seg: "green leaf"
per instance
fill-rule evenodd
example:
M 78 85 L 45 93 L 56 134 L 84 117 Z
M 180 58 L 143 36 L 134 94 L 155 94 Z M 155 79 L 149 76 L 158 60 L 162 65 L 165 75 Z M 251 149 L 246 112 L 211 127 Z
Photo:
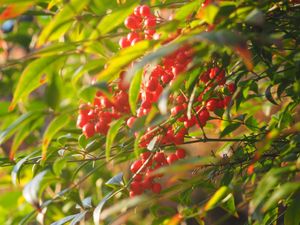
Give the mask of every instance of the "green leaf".
M 25 157 L 19 161 L 17 163 L 13 168 L 12 173 L 11 171 L 11 176 L 12 182 L 15 186 L 16 185 L 18 181 L 19 183 L 19 174 L 20 176 L 21 169 L 26 161 L 31 157 L 36 154 L 37 154 L 38 151 L 35 151 L 29 154 Z
M 55 175 L 60 176 L 61 173 L 63 168 L 66 166 L 67 162 L 67 158 L 63 157 L 60 157 L 56 159 L 53 164 L 53 173 L 54 171 Z
M 286 212 L 284 216 L 284 224 L 287 225 L 299 225 L 300 223 L 300 213 L 299 215 L 300 209 L 300 192 L 297 192 L 292 200 L 291 204 L 288 206 Z
M 119 51 L 116 55 L 109 60 L 107 64 L 108 65 L 106 69 L 101 72 L 96 78 L 100 81 L 111 81 L 115 79 L 119 74 L 121 70 L 131 62 L 141 56 L 144 55 L 147 50 L 151 47 L 151 43 L 148 41 L 141 41 L 134 45 L 135 46 L 128 47 Z M 134 71 L 129 71 L 128 74 L 135 74 L 139 70 L 138 69 Z M 141 66 L 139 69 L 142 68 Z
M 54 16 L 54 17 L 50 22 L 43 30 L 39 37 L 37 44 L 39 46 L 43 45 L 45 42 L 59 39 L 68 29 L 73 23 L 74 21 L 74 17 L 75 17 L 87 6 L 90 1 L 91 0 L 72 0 L 68 2 L 70 3 L 64 5 L 63 9 Z
M 210 199 L 206 204 L 204 207 L 205 211 L 208 211 L 220 205 L 222 200 L 230 193 L 230 189 L 226 186 L 223 186 L 219 188 Z
M 252 116 L 250 116 L 247 120 L 246 118 L 245 124 L 247 127 L 248 128 L 253 131 L 257 131 L 259 129 L 258 127 L 258 123 L 256 119 Z
M 23 190 L 23 195 L 26 201 L 31 204 L 37 208 L 40 208 L 39 201 L 40 194 L 43 190 L 45 187 L 45 185 L 49 183 L 54 181 L 53 177 L 51 176 L 50 175 L 48 170 L 45 170 L 36 175 L 29 183 L 27 183 Z
M 179 20 L 184 20 L 192 13 L 198 9 L 200 5 L 200 1 L 192 1 L 192 2 L 185 4 L 181 7 L 178 9 L 177 9 L 175 14 L 174 19 Z
M 235 205 L 234 197 L 232 193 L 231 193 L 224 199 L 223 200 L 221 206 L 224 209 L 232 215 L 236 217 L 238 217 L 238 216 Z
M 136 115 L 136 106 L 139 96 L 140 89 L 142 80 L 143 72 L 141 69 L 133 78 L 130 85 L 129 92 L 129 103 L 131 110 L 132 114 Z
M 56 133 L 68 123 L 70 119 L 68 115 L 64 114 L 58 116 L 52 120 L 50 124 L 48 126 L 44 134 L 43 133 L 42 148 L 42 159 L 45 160 L 46 158 L 47 149 L 52 139 Z
M 265 95 L 267 99 L 268 100 L 275 105 L 279 105 L 278 104 L 274 99 L 271 92 L 272 85 L 268 86 L 265 92 Z
M 122 186 L 124 185 L 123 178 L 123 172 L 121 172 L 119 173 L 107 181 L 105 184 L 112 187 L 118 186 Z
M 271 169 L 268 173 L 265 174 L 259 183 L 253 195 L 253 197 L 249 205 L 249 210 L 252 214 L 263 201 L 266 198 L 270 191 L 272 189 L 279 183 L 281 179 L 286 173 L 291 172 L 296 168 L 290 167 L 285 167 L 283 168 L 275 168 Z
M 95 31 L 91 34 L 91 38 L 95 38 L 100 35 L 106 34 L 111 31 L 113 30 L 120 25 L 123 24 L 124 20 L 131 14 L 135 6 L 136 5 L 129 7 L 120 9 L 113 12 L 112 13 L 105 16 L 103 18 L 98 25 Z
M 22 115 L 16 120 L 7 128 L 4 130 L 0 132 L 0 145 L 1 145 L 17 131 L 22 125 L 26 125 L 27 124 L 35 118 L 40 115 L 40 112 L 29 112 Z
M 99 225 L 100 223 L 100 217 L 102 210 L 103 207 L 105 203 L 109 200 L 113 193 L 114 192 L 111 192 L 107 194 L 100 202 L 95 209 L 93 213 L 93 220 L 95 225 Z
M 92 85 L 86 86 L 80 89 L 79 92 L 79 96 L 84 99 L 84 100 L 89 102 L 93 102 L 93 100 L 97 92 L 98 91 L 100 90 L 109 97 L 109 95 L 108 86 L 106 82 L 101 82 Z
M 225 129 L 221 132 L 220 137 L 223 137 L 231 133 L 239 127 L 240 127 L 241 123 L 230 123 L 229 125 L 225 127 Z
M 219 11 L 219 7 L 214 4 L 209 4 L 208 6 L 204 8 L 204 14 L 203 18 L 206 22 L 210 24 L 214 24 L 215 19 Z
M 290 194 L 292 194 L 300 189 L 300 182 L 289 182 L 282 185 L 278 188 L 275 190 L 271 196 L 263 206 L 262 211 L 265 212 L 269 210 L 272 207 L 278 204 L 279 200 L 287 198 Z
M 30 122 L 34 121 L 33 122 L 33 124 L 27 124 L 19 129 L 18 130 L 16 133 L 14 138 L 13 141 L 10 152 L 10 157 L 13 158 L 16 152 L 20 146 L 23 142 L 28 136 L 30 134 L 39 126 L 40 126 L 44 119 L 43 117 L 41 118 L 36 118 L 35 116 L 34 120 L 31 120 Z
M 47 70 L 47 68 L 51 67 L 53 63 L 59 59 L 59 57 L 57 56 L 52 56 L 50 57 L 46 57 L 37 59 L 29 64 L 22 73 L 21 76 L 18 81 L 16 88 L 14 92 L 13 99 L 9 108 L 10 110 L 14 109 L 18 101 L 26 97 L 34 90 L 45 83 L 46 82 L 42 78 L 43 73 Z
M 107 134 L 106 141 L 106 151 L 105 149 L 106 157 L 107 162 L 110 158 L 110 154 L 112 145 L 116 136 L 117 135 L 119 130 L 123 124 L 124 123 L 124 119 L 122 118 L 116 121 L 112 124 L 111 124 Z
M 50 224 L 52 225 L 62 225 L 72 220 L 77 217 L 77 215 L 81 214 L 79 213 L 77 214 L 71 215 L 63 218 L 58 221 L 57 221 L 53 223 Z

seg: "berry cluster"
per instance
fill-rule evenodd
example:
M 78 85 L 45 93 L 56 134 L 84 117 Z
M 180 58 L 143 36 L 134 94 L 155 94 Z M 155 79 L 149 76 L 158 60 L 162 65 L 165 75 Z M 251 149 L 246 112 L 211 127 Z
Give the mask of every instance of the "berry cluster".
M 185 149 L 177 149 L 175 153 L 171 153 L 168 157 L 163 151 L 157 152 L 153 155 L 149 152 L 145 152 L 139 155 L 141 159 L 134 161 L 130 168 L 133 174 L 133 180 L 130 186 L 130 196 L 133 197 L 141 194 L 147 190 L 149 190 L 157 194 L 161 192 L 162 186 L 157 180 L 163 176 L 162 174 L 153 174 L 154 171 L 164 166 L 169 165 L 180 159 L 183 159 L 186 155 Z
M 151 12 L 151 10 L 149 6 L 145 5 L 139 5 L 141 6 L 137 6 L 134 10 L 134 13 L 127 17 L 124 23 L 127 28 L 131 30 L 131 31 L 126 37 L 122 37 L 119 41 L 119 44 L 121 48 L 126 48 L 126 47 L 135 45 L 138 42 L 144 39 L 152 40 L 156 32 L 155 28 L 157 21 L 156 17 Z
M 83 134 L 88 138 L 92 137 L 97 133 L 104 135 L 106 135 L 109 129 L 109 125 L 113 119 L 117 119 L 124 115 L 130 114 L 130 108 L 128 100 L 128 94 L 126 91 L 127 87 L 123 81 L 124 77 L 124 73 L 121 73 L 120 79 L 118 83 L 118 87 L 114 91 L 113 98 L 111 100 L 105 96 L 102 92 L 98 91 L 94 99 L 93 104 L 81 104 L 79 111 L 79 115 L 77 119 L 77 126 L 82 129 Z
M 87 138 L 91 137 L 96 133 L 106 135 L 111 121 L 122 116 L 128 116 L 127 124 L 130 129 L 138 117 L 146 116 L 157 102 L 163 90 L 166 86 L 171 85 L 178 75 L 187 72 L 190 65 L 193 59 L 194 53 L 191 45 L 185 45 L 178 49 L 174 52 L 162 58 L 161 63 L 154 66 L 148 66 L 144 68 L 143 79 L 139 95 L 139 102 L 136 116 L 129 117 L 130 111 L 128 100 L 128 93 L 129 85 L 124 82 L 124 78 L 125 72 L 122 72 L 117 83 L 110 84 L 111 99 L 107 98 L 104 94 L 98 92 L 94 100 L 93 104 L 85 104 L 80 107 L 77 123 L 78 127 L 82 128 L 83 133 Z M 196 126 L 203 128 L 211 117 L 211 113 L 217 114 L 217 110 L 225 109 L 231 101 L 231 96 L 235 91 L 236 88 L 234 83 L 230 83 L 226 84 L 225 70 L 215 65 L 199 75 L 197 84 L 201 93 L 196 92 L 194 98 L 191 108 L 190 114 L 188 116 L 188 105 L 190 98 L 183 93 L 175 93 L 169 96 L 169 101 L 171 104 L 170 114 L 172 122 L 159 126 L 153 127 L 149 127 L 139 140 L 139 146 L 146 149 L 153 140 L 156 146 L 169 145 L 179 145 L 184 143 L 184 139 L 188 133 L 190 128 Z M 180 159 L 184 158 L 186 153 L 183 149 L 177 149 L 175 153 L 166 156 L 163 151 L 157 152 L 152 154 L 148 151 L 141 154 L 140 159 L 134 162 L 131 166 L 131 172 L 134 173 L 130 189 L 130 196 L 142 194 L 145 190 L 150 190 L 154 193 L 160 193 L 161 189 L 161 184 L 156 181 L 162 175 L 150 174 L 155 170 L 163 166 L 167 166 Z M 155 33 L 156 18 L 151 12 L 150 7 L 143 5 L 135 8 L 134 13 L 125 20 L 126 27 L 132 31 L 125 37 L 121 38 L 119 44 L 123 48 L 133 45 L 144 38 L 151 39 Z M 181 30 L 178 30 L 175 35 L 169 36 L 171 37 L 161 44 L 167 43 L 180 35 Z

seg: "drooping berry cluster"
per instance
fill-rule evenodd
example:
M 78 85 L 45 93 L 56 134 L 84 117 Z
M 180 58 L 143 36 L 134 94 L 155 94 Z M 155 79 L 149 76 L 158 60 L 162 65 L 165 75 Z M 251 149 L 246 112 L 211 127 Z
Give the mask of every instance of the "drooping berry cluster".
M 154 174 L 153 172 L 161 167 L 169 165 L 180 159 L 183 159 L 186 155 L 185 149 L 177 149 L 175 153 L 173 153 L 168 156 L 162 151 L 154 153 L 153 158 L 149 151 L 140 154 L 140 159 L 133 162 L 130 168 L 133 174 L 133 180 L 130 186 L 130 196 L 133 197 L 141 194 L 148 190 L 152 191 L 152 192 L 157 194 L 161 192 L 162 186 L 157 180 L 163 176 L 162 174 Z
M 156 32 L 155 27 L 157 23 L 157 19 L 155 15 L 151 13 L 151 10 L 149 6 L 145 5 L 139 5 L 141 6 L 137 6 L 134 10 L 134 13 L 127 17 L 124 23 L 127 28 L 131 30 L 131 32 L 125 37 L 123 37 L 119 40 L 119 44 L 121 48 L 126 48 L 126 47 L 135 45 L 138 42 L 144 39 L 152 40 Z

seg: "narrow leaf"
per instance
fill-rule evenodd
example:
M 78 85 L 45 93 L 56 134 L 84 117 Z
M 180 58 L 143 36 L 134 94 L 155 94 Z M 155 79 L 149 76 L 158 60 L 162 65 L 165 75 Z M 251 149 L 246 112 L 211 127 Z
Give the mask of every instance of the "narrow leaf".
M 100 223 L 100 217 L 102 210 L 102 209 L 104 205 L 108 200 L 111 196 L 113 192 L 111 192 L 105 196 L 100 202 L 95 209 L 93 213 L 93 217 L 94 223 L 95 225 L 99 225 Z
M 228 187 L 224 186 L 223 186 L 219 188 L 210 199 L 206 204 L 204 208 L 206 212 L 214 208 L 220 204 L 221 204 L 221 201 L 228 195 L 230 191 Z
M 267 100 L 268 100 L 275 105 L 279 105 L 278 104 L 274 99 L 272 95 L 271 90 L 272 85 L 268 86 L 268 87 L 265 92 L 265 93 Z
M 106 152 L 105 150 L 106 156 L 106 160 L 108 161 L 110 158 L 110 154 L 112 145 L 116 136 L 124 121 L 124 119 L 122 118 L 116 121 L 112 124 L 111 125 L 108 131 L 106 139 Z
M 142 70 L 141 70 L 137 72 L 137 73 L 133 78 L 130 85 L 129 92 L 129 103 L 131 110 L 131 111 L 135 116 L 136 112 L 136 106 L 139 96 L 139 95 L 141 84 L 143 72 Z
M 42 147 L 42 159 L 45 160 L 46 158 L 47 149 L 52 139 L 56 133 L 68 123 L 70 119 L 68 115 L 62 114 L 51 121 L 51 122 L 48 126 L 43 136 Z

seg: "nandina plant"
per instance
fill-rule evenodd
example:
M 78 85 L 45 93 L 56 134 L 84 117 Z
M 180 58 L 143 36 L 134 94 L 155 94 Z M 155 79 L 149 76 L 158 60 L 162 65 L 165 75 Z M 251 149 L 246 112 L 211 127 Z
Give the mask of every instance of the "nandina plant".
M 300 1 L 223 1 L 219 0 L 145 1 L 141 4 L 132 0 L 82 0 L 58 1 L 42 0 L 16 1 L 3 0 L 0 9 L 0 89 L 0 148 L 1 152 L 0 165 L 0 224 L 169 224 L 255 224 L 260 225 L 277 224 L 296 225 L 300 223 L 300 184 L 299 180 L 300 160 L 300 124 L 299 120 L 300 72 L 299 29 Z

